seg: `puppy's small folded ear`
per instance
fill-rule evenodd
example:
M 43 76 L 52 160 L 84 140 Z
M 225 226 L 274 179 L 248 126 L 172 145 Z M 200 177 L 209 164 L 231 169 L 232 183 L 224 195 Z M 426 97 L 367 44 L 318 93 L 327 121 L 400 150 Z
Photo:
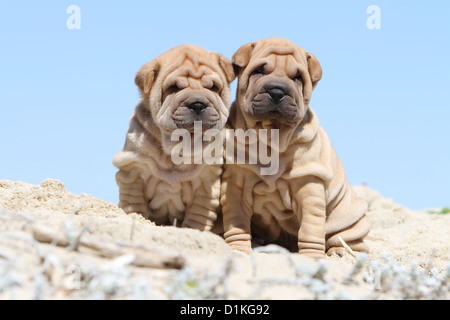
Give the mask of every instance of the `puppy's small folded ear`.
M 318 82 L 322 77 L 322 69 L 319 62 L 316 57 L 312 54 L 308 52 L 306 54 L 308 65 L 308 70 L 312 83 L 312 88 L 314 89 Z
M 232 63 L 234 71 L 237 77 L 238 75 L 239 77 L 240 72 L 247 66 L 250 60 L 253 50 L 255 47 L 256 43 L 248 43 L 239 48 L 235 53 L 232 58 Z
M 218 62 L 223 71 L 228 82 L 229 83 L 230 83 L 234 80 L 236 76 L 235 74 L 231 63 L 226 57 L 219 53 L 217 53 L 218 58 Z
M 155 60 L 152 61 L 144 65 L 137 73 L 135 78 L 135 82 L 138 87 L 143 94 L 148 95 L 150 92 L 153 83 L 155 79 L 160 68 L 159 63 Z

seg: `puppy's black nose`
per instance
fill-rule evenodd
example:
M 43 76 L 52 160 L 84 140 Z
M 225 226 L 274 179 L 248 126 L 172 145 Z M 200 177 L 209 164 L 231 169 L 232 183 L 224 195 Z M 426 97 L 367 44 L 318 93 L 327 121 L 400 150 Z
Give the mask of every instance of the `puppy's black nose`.
M 194 102 L 188 106 L 188 108 L 196 112 L 196 114 L 200 114 L 206 107 L 206 105 L 204 103 L 200 102 Z
M 283 99 L 285 95 L 285 91 L 284 90 L 280 88 L 274 87 L 275 88 L 271 88 L 268 90 L 267 91 L 274 103 L 278 103 Z

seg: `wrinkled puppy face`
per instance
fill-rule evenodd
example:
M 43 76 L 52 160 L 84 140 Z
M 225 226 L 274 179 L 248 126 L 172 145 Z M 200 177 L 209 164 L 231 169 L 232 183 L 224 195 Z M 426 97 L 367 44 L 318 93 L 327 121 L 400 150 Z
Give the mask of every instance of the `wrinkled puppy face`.
M 143 66 L 136 76 L 136 82 L 148 104 L 153 120 L 163 133 L 169 134 L 177 129 L 186 129 L 193 132 L 195 121 L 201 121 L 203 130 L 213 128 L 222 129 L 226 122 L 229 113 L 230 95 L 229 83 L 235 78 L 234 73 L 230 62 L 223 56 L 192 45 L 182 45 L 169 50 L 151 62 Z
M 278 38 L 270 38 L 242 46 L 233 57 L 233 66 L 239 78 L 238 92 L 240 103 L 244 116 L 257 122 L 290 124 L 295 125 L 302 120 L 308 109 L 312 91 L 321 77 L 322 71 L 320 65 L 314 56 L 286 39 Z

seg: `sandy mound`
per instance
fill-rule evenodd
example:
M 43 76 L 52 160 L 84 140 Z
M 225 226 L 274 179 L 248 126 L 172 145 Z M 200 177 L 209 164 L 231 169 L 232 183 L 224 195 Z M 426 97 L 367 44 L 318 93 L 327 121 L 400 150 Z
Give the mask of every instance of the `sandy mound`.
M 450 214 L 434 214 L 410 211 L 364 186 L 355 187 L 358 194 L 368 200 L 372 229 L 367 242 L 372 251 L 369 255 L 330 257 L 316 261 L 288 252 L 277 246 L 258 247 L 250 257 L 230 250 L 221 237 L 208 232 L 170 227 L 159 227 L 135 214 L 127 215 L 115 205 L 84 194 L 76 195 L 66 191 L 60 181 L 48 179 L 36 186 L 20 182 L 0 180 L 0 299 L 237 299 L 450 299 L 450 269 L 448 265 L 450 254 Z

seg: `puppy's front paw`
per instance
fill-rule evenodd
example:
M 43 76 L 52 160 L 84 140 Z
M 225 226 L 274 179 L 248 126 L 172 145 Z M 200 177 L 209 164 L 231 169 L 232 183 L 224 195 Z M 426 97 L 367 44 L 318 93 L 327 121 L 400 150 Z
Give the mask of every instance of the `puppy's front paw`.
M 252 252 L 251 242 L 249 240 L 247 244 L 247 241 L 237 241 L 239 242 L 229 243 L 229 246 L 234 250 L 241 252 L 245 254 L 250 255 Z
M 311 258 L 317 259 L 321 259 L 325 258 L 325 253 L 323 250 L 309 249 L 300 249 L 299 252 L 299 254 L 304 255 Z
M 332 247 L 327 251 L 327 255 L 330 256 L 336 255 L 340 257 L 343 257 L 347 252 L 345 248 L 341 247 Z
M 124 212 L 128 214 L 131 213 L 136 213 L 140 214 L 145 218 L 153 221 L 154 217 L 154 215 L 152 211 L 149 207 L 149 206 L 143 203 L 131 203 L 124 201 L 119 202 L 119 206 Z
M 248 255 L 252 254 L 251 236 L 248 234 L 242 234 L 244 233 L 236 234 L 232 234 L 232 232 L 226 232 L 224 236 L 225 240 L 232 249 L 238 251 L 242 252 Z
M 119 207 L 126 213 L 137 213 L 141 214 L 145 216 L 146 210 L 146 206 L 143 204 L 133 204 L 126 202 L 122 201 L 119 203 Z
M 182 222 L 181 227 L 185 228 L 189 228 L 196 229 L 202 231 L 209 231 L 211 230 L 214 223 L 211 221 L 205 218 L 201 222 L 196 220 L 191 219 L 187 219 Z

